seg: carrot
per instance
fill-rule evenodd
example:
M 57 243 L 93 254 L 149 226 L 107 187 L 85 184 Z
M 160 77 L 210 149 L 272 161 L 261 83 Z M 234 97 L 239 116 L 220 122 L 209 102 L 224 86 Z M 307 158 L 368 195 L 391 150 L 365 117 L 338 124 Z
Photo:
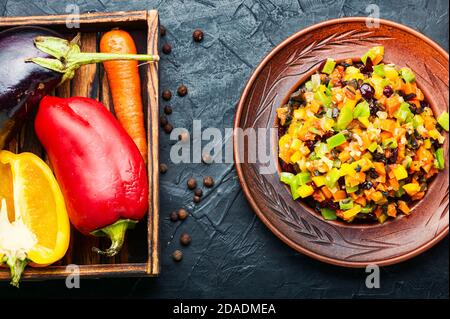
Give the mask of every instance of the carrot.
M 120 123 L 135 143 L 139 150 L 145 161 L 147 161 L 147 149 L 146 132 L 144 126 L 144 120 L 143 105 L 141 95 L 141 83 L 138 71 L 138 62 L 133 60 L 119 60 L 104 62 L 103 64 L 107 75 L 112 97 L 115 113 Z M 119 53 L 136 54 L 136 46 L 130 34 L 122 30 L 112 30 L 103 35 L 100 42 L 100 51 L 104 53 Z

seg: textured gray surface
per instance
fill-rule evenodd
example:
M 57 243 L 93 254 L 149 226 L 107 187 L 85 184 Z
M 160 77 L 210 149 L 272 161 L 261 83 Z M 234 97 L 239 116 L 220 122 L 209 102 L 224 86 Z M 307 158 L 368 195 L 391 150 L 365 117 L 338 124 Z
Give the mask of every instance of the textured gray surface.
M 169 172 L 161 177 L 161 233 L 162 273 L 160 278 L 83 280 L 80 289 L 67 290 L 63 281 L 23 283 L 20 290 L 9 288 L 6 283 L 0 283 L 0 296 L 86 297 L 213 298 L 366 298 L 370 297 L 393 298 L 448 298 L 449 243 L 448 237 L 435 247 L 422 255 L 399 265 L 383 268 L 381 272 L 381 288 L 369 290 L 365 286 L 365 270 L 344 269 L 320 263 L 295 252 L 280 241 L 255 217 L 242 192 L 233 165 L 169 165 Z M 176 126 L 190 128 L 194 119 L 202 119 L 202 126 L 231 127 L 236 104 L 247 79 L 264 55 L 286 37 L 307 26 L 330 18 L 365 15 L 366 1 L 298 0 L 195 0 L 126 1 L 106 0 L 86 1 L 0 0 L 0 15 L 8 16 L 64 13 L 67 3 L 78 3 L 82 12 L 91 11 L 137 10 L 155 8 L 160 11 L 161 24 L 167 26 L 168 34 L 163 40 L 173 44 L 173 54 L 161 57 L 161 89 L 168 88 L 174 91 L 181 82 L 189 87 L 189 95 L 184 98 L 175 97 L 170 103 L 174 110 L 169 120 Z M 404 23 L 431 37 L 448 51 L 449 34 L 447 1 L 398 1 L 378 1 L 381 17 Z M 191 175 L 199 178 L 206 174 L 213 175 L 217 182 L 215 188 L 207 191 L 201 204 L 194 208 L 191 203 L 192 195 L 186 189 L 186 179 Z M 185 258 L 179 265 L 172 262 L 169 254 L 179 247 L 178 238 L 182 232 L 189 232 L 193 239 L 192 245 L 185 250 Z M 175 225 L 168 220 L 167 213 L 181 206 L 189 206 L 193 215 L 181 225 Z M 170 144 L 168 136 L 161 133 L 161 161 L 168 163 Z M 190 38 L 195 27 L 205 30 L 205 40 L 200 44 L 194 44 Z

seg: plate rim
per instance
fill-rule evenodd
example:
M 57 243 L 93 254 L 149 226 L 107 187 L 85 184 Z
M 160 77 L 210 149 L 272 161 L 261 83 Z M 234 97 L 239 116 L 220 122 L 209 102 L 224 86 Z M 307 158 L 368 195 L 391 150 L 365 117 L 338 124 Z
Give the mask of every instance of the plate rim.
M 239 182 L 244 192 L 245 197 L 250 204 L 254 212 L 269 230 L 291 248 L 316 260 L 337 266 L 352 268 L 363 268 L 367 266 L 368 262 L 348 261 L 340 260 L 325 256 L 306 248 L 295 242 L 274 226 L 264 214 L 255 201 L 244 178 L 239 154 L 236 150 L 238 142 L 238 137 L 235 133 L 233 137 L 233 155 Z M 269 52 L 265 56 L 252 73 L 247 82 L 243 90 L 238 102 L 233 123 L 233 129 L 236 130 L 239 126 L 243 111 L 244 103 L 257 77 L 266 65 L 272 58 L 276 54 L 297 38 L 303 36 L 316 29 L 319 29 L 330 25 L 357 22 L 365 22 L 368 17 L 342 17 L 323 21 L 300 30 L 288 37 L 276 46 Z M 405 254 L 385 259 L 376 260 L 370 263 L 380 266 L 386 266 L 396 264 L 410 259 L 426 251 L 438 243 L 448 235 L 449 231 L 449 224 L 442 231 L 429 241 L 410 251 Z M 449 54 L 439 44 L 425 35 L 405 25 L 386 19 L 376 19 L 382 24 L 405 31 L 426 42 L 431 46 L 442 54 L 449 61 Z

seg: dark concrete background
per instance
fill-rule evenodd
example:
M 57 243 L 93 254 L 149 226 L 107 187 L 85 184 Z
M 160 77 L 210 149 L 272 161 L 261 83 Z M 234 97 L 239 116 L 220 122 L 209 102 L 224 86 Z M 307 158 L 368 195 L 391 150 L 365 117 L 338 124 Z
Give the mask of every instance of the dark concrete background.
M 171 165 L 167 173 L 161 177 L 161 241 L 162 273 L 159 278 L 82 280 L 80 289 L 66 289 L 63 281 L 23 283 L 20 290 L 9 287 L 7 283 L 0 283 L 0 297 L 135 297 L 158 298 L 365 298 L 448 298 L 449 242 L 448 237 L 431 250 L 407 262 L 381 269 L 381 288 L 369 290 L 365 286 L 365 270 L 345 269 L 323 264 L 295 252 L 280 241 L 255 217 L 241 190 L 232 164 L 200 165 Z M 193 119 L 202 119 L 204 127 L 232 127 L 235 106 L 247 79 L 264 55 L 283 39 L 305 27 L 330 18 L 366 15 L 365 8 L 371 2 L 358 0 L 297 0 L 196 0 L 122 1 L 110 0 L 80 1 L 20 0 L 0 0 L 0 16 L 63 14 L 68 3 L 78 3 L 82 12 L 91 11 L 139 10 L 155 8 L 159 10 L 161 23 L 167 27 L 168 33 L 163 41 L 173 44 L 173 54 L 161 57 L 161 89 L 169 88 L 174 91 L 181 82 L 189 87 L 189 95 L 183 99 L 176 97 L 171 101 L 174 111 L 170 118 L 174 126 L 191 128 Z M 444 0 L 434 1 L 374 1 L 380 8 L 381 17 L 403 23 L 412 27 L 432 38 L 448 51 L 449 34 L 448 17 L 448 2 Z M 192 195 L 185 188 L 187 178 L 192 175 L 199 178 L 206 174 L 213 175 L 218 184 L 213 190 L 207 191 L 201 204 L 194 208 L 191 203 Z M 185 259 L 176 265 L 169 254 L 179 247 L 178 239 L 181 232 L 189 232 L 194 240 L 185 251 Z M 167 219 L 168 213 L 181 206 L 189 207 L 193 216 L 177 227 Z M 169 162 L 170 142 L 167 135 L 161 133 L 161 162 Z M 191 34 L 196 27 L 205 30 L 205 39 L 200 45 L 192 43 Z

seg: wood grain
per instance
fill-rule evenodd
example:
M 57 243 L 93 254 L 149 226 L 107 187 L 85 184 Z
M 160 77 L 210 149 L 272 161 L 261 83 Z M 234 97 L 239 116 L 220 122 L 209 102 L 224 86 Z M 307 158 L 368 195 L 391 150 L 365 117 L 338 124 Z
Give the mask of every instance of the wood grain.
M 141 222 L 135 230 L 130 230 L 121 253 L 114 258 L 100 257 L 91 251 L 92 246 L 107 248 L 110 244 L 109 240 L 83 236 L 72 227 L 70 247 L 65 257 L 54 265 L 43 268 L 27 268 L 23 276 L 23 280 L 37 280 L 63 278 L 70 274 L 66 269 L 66 265 L 79 264 L 81 277 L 105 277 L 154 276 L 159 274 L 159 181 L 158 116 L 159 112 L 158 99 L 158 63 L 149 63 L 140 66 L 143 90 L 144 111 L 147 116 L 147 122 L 149 150 L 148 168 L 149 182 L 149 208 L 146 226 Z M 157 11 L 135 11 L 131 12 L 96 13 L 82 14 L 80 18 L 81 32 L 80 48 L 86 52 L 96 52 L 101 33 L 109 30 L 113 27 L 120 27 L 128 31 L 134 38 L 140 53 L 158 54 L 159 20 Z M 106 75 L 101 65 L 82 66 L 76 73 L 74 79 L 59 86 L 54 93 L 58 97 L 85 96 L 98 99 L 114 114 L 114 109 Z M 0 29 L 22 25 L 39 25 L 53 28 L 69 39 L 75 36 L 74 30 L 65 27 L 67 15 L 0 18 Z M 49 163 L 48 159 L 34 133 L 33 119 L 30 119 L 19 134 L 11 140 L 7 148 L 15 153 L 26 150 L 36 153 Z M 0 268 L 0 280 L 9 280 L 9 270 Z
M 154 275 L 159 274 L 159 222 L 159 135 L 158 119 L 159 115 L 159 90 L 159 69 L 157 63 L 152 63 L 148 65 L 147 80 L 148 102 L 148 143 L 149 155 L 148 162 L 153 164 L 152 169 L 149 169 L 149 185 L 151 185 L 150 204 L 148 223 L 148 230 L 149 228 L 148 239 L 149 253 L 147 265 L 148 265 L 147 272 Z M 150 11 L 147 19 L 148 27 L 147 50 L 149 54 L 158 54 L 159 28 L 159 18 L 156 11 Z

